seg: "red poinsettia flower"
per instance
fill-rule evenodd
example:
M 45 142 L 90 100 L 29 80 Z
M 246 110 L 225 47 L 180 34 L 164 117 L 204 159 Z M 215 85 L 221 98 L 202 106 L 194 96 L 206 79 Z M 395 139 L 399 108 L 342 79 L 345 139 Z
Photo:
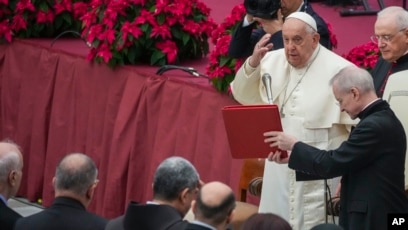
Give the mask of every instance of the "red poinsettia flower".
M 73 4 L 73 15 L 75 19 L 79 19 L 79 18 L 87 13 L 87 9 L 88 5 L 84 2 L 77 2 Z
M 156 47 L 161 50 L 164 54 L 166 54 L 168 64 L 169 63 L 174 63 L 176 59 L 177 55 L 178 49 L 176 45 L 173 41 L 169 40 L 165 40 L 167 41 L 156 43 Z
M 19 31 L 23 29 L 26 29 L 27 27 L 27 23 L 23 16 L 21 15 L 15 15 L 12 20 L 11 29 L 15 31 Z
M 100 58 L 102 58 L 105 63 L 108 63 L 109 61 L 112 57 L 112 53 L 107 44 L 102 44 L 102 45 L 98 47 L 98 50 L 95 56 Z
M 167 39 L 172 37 L 171 35 L 170 28 L 166 25 L 155 25 L 157 26 L 153 26 L 152 30 L 149 37 L 151 38 L 155 38 L 160 37 L 163 39 Z
M 53 12 L 49 10 L 50 11 L 46 12 L 40 10 L 40 11 L 37 12 L 37 16 L 36 19 L 37 23 L 51 23 L 53 22 L 55 17 L 54 16 Z
M 143 24 L 147 22 L 153 25 L 157 24 L 155 19 L 152 13 L 144 9 L 142 9 L 140 15 L 141 16 L 136 17 L 135 22 L 137 24 Z
M 23 0 L 19 1 L 16 5 L 16 11 L 19 15 L 20 14 L 26 10 L 31 11 L 35 11 L 35 7 L 34 6 L 31 2 L 30 0 Z
M 97 38 L 102 41 L 106 41 L 109 43 L 107 44 L 112 44 L 116 37 L 115 38 L 115 33 L 116 31 L 112 29 L 105 29 L 104 31 L 97 35 Z
M 236 59 L 228 56 L 228 49 L 231 38 L 231 34 L 234 28 L 239 24 L 246 12 L 243 4 L 239 4 L 232 9 L 231 14 L 227 16 L 224 20 L 212 33 L 211 39 L 215 46 L 214 50 L 210 54 L 209 60 L 209 64 L 206 68 L 207 75 L 210 77 L 211 81 L 216 88 L 220 91 L 225 92 L 230 92 L 229 85 L 234 78 L 235 73 L 241 66 L 243 61 L 240 59 Z
M 62 0 L 60 1 L 56 1 L 56 4 L 54 6 L 56 16 L 57 15 L 65 11 L 71 12 L 72 10 L 72 5 L 70 0 Z
M 141 35 L 143 34 L 142 30 L 138 27 L 137 26 L 135 23 L 125 22 L 122 27 L 121 30 L 122 34 L 122 38 L 125 43 L 126 43 L 128 34 L 130 34 L 134 37 L 132 38 L 137 38 Z
M 98 35 L 102 33 L 103 29 L 103 25 L 101 24 L 96 24 L 89 28 L 89 31 L 87 35 L 87 40 L 89 43 L 93 43 L 95 39 Z
M 215 25 L 214 21 L 208 17 L 209 10 L 205 5 L 197 0 L 155 0 L 151 1 L 135 0 L 117 0 L 113 1 L 103 0 L 90 0 L 87 13 L 81 17 L 84 26 L 83 35 L 87 41 L 95 45 L 96 53 L 92 57 L 98 61 L 105 60 L 98 53 L 101 48 L 100 44 L 106 44 L 112 53 L 112 58 L 109 59 L 109 65 L 114 66 L 118 64 L 144 62 L 150 61 L 151 65 L 161 65 L 167 63 L 173 63 L 180 60 L 189 58 L 204 57 L 208 52 L 208 39 Z
M 187 20 L 184 24 L 183 30 L 190 33 L 191 34 L 195 34 L 199 32 L 200 30 L 200 25 L 192 20 Z
M 374 67 L 378 59 L 381 54 L 378 48 L 377 44 L 376 44 L 371 41 L 365 44 L 359 45 L 351 49 L 348 53 L 343 55 L 343 57 L 352 62 L 359 67 L 367 69 L 369 71 Z
M 0 38 L 4 37 L 4 38 L 7 42 L 11 42 L 12 38 L 12 32 L 10 26 L 9 28 L 8 20 L 2 20 L 4 21 L 0 22 Z

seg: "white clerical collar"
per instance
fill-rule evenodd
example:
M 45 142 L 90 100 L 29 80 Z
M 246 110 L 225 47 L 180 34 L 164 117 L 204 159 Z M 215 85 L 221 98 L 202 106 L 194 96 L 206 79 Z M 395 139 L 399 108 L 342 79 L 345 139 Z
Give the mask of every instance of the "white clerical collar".
M 363 111 L 368 107 L 377 101 L 381 99 L 379 98 L 376 99 L 366 105 L 362 110 Z
M 159 203 L 151 201 L 147 201 L 146 204 L 151 205 L 161 205 Z
M 192 223 L 198 225 L 206 227 L 212 230 L 218 230 L 212 226 L 198 220 L 194 220 L 193 222 L 192 220 Z

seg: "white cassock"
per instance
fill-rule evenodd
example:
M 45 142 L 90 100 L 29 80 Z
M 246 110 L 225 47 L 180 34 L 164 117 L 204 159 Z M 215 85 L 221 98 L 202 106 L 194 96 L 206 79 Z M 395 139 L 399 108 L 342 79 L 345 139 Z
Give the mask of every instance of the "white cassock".
M 352 121 L 347 114 L 341 112 L 334 97 L 328 81 L 343 68 L 353 64 L 334 53 L 319 45 L 310 59 L 307 66 L 303 68 L 296 69 L 287 62 L 283 49 L 272 51 L 267 53 L 257 68 L 250 67 L 247 60 L 237 73 L 235 79 L 231 84 L 234 98 L 242 104 L 267 104 L 267 98 L 260 76 L 268 72 L 272 78 L 272 84 L 273 102 L 281 108 L 282 124 L 284 131 L 297 137 L 301 141 L 321 149 L 333 149 L 338 147 L 343 141 L 347 139 L 349 127 L 358 121 Z M 325 221 L 324 180 L 319 180 L 300 182 L 296 182 L 295 171 L 288 168 L 287 164 L 277 164 L 273 162 L 266 161 L 264 172 L 263 183 L 259 212 L 270 212 L 280 215 L 288 221 L 294 230 L 308 230 L 314 226 Z M 338 178 L 327 181 L 333 194 L 338 182 Z

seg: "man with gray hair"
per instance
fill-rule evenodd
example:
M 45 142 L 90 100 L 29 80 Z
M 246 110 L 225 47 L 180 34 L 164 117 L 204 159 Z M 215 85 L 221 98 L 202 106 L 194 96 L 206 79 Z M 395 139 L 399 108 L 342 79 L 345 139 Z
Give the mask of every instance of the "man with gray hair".
M 371 40 L 378 45 L 379 50 L 381 54 L 375 66 L 371 72 L 374 80 L 374 85 L 378 96 L 382 97 L 385 87 L 388 78 L 394 74 L 408 69 L 408 13 L 404 8 L 396 6 L 393 6 L 382 9 L 378 14 L 374 27 L 375 35 L 371 36 Z
M 279 106 L 283 130 L 296 136 L 301 140 L 320 148 L 334 148 L 339 146 L 341 142 L 347 138 L 351 125 L 357 123 L 339 110 L 329 85 L 330 78 L 339 72 L 342 68 L 353 64 L 319 44 L 320 36 L 317 32 L 316 22 L 310 15 L 302 12 L 296 12 L 287 16 L 282 29 L 284 45 L 284 49 L 270 51 L 266 46 L 269 40 L 269 36 L 265 35 L 256 45 L 252 55 L 245 62 L 237 73 L 231 85 L 232 93 L 235 99 L 242 104 L 268 104 L 268 98 L 265 88 L 270 88 L 273 96 L 272 101 Z M 316 225 L 325 221 L 326 214 L 325 207 L 325 184 L 324 180 L 304 181 L 299 181 L 294 170 L 267 160 L 265 164 L 259 212 L 264 213 L 275 213 L 287 220 L 295 230 L 309 229 Z M 265 87 L 261 77 L 267 74 L 271 75 L 270 87 Z M 328 181 L 328 185 L 334 190 L 338 183 L 338 179 Z
M 331 81 L 334 96 L 338 102 L 341 110 L 347 112 L 352 119 L 360 118 L 360 121 L 351 133 L 347 140 L 342 143 L 339 147 L 332 150 L 322 150 L 283 132 L 267 132 L 265 141 L 272 146 L 277 146 L 281 149 L 291 151 L 288 158 L 280 159 L 280 153 L 270 154 L 270 159 L 279 163 L 289 163 L 289 167 L 296 170 L 297 176 L 303 178 L 329 178 L 342 176 L 342 183 L 340 197 L 340 224 L 344 229 L 379 230 L 388 229 L 387 215 L 391 213 L 408 213 L 408 201 L 404 190 L 404 174 L 406 151 L 407 145 L 405 132 L 401 123 L 395 115 L 387 102 L 377 97 L 372 78 L 366 70 L 355 67 L 346 67 L 337 74 Z
M 236 206 L 236 203 L 234 194 L 230 187 L 225 184 L 220 182 L 214 181 L 215 182 L 210 182 L 202 186 L 198 193 L 196 200 L 192 202 L 192 211 L 194 214 L 194 221 L 187 226 L 186 230 L 212 230 L 216 229 L 223 230 L 228 229 L 233 217 L 234 210 Z
M 80 153 L 73 153 L 66 156 L 61 160 L 56 169 L 56 173 L 53 182 L 55 190 L 55 199 L 50 207 L 36 214 L 19 219 L 16 224 L 14 230 L 49 229 L 70 230 L 74 229 L 79 230 L 103 230 L 108 220 L 87 211 L 86 210 L 94 196 L 94 193 L 98 183 L 97 177 L 98 171 L 95 164 L 91 158 L 84 154 Z
M 185 228 L 188 222 L 183 220 L 183 218 L 191 207 L 191 203 L 196 197 L 200 183 L 199 176 L 194 166 L 187 160 L 181 157 L 175 157 L 166 158 L 158 167 L 154 175 L 153 184 L 153 200 L 146 203 L 148 204 L 140 204 L 133 202 L 129 204 L 125 214 L 117 218 L 110 221 L 105 229 L 110 230 L 119 230 L 123 229 L 128 230 L 134 229 L 153 230 L 180 230 Z
M 7 202 L 9 198 L 15 196 L 20 186 L 21 181 L 22 177 L 23 159 L 19 146 L 13 143 L 5 141 L 1 141 L 0 144 L 0 225 L 2 230 L 12 230 L 16 221 L 22 216 L 7 206 Z

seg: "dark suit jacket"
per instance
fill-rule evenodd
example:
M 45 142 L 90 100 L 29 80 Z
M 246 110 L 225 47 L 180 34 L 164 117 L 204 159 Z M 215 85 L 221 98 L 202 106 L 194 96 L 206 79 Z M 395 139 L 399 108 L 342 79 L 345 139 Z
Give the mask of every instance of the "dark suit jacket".
M 12 230 L 16 221 L 20 218 L 22 217 L 22 216 L 10 208 L 1 200 L 0 201 L 0 225 L 2 230 Z
M 124 215 L 110 221 L 109 222 L 105 229 L 108 230 L 132 230 L 136 229 L 145 230 L 182 230 L 187 226 L 188 222 L 183 220 L 179 212 L 174 208 L 168 205 L 157 205 L 151 204 L 143 205 L 131 202 L 128 207 Z
M 65 197 L 57 197 L 53 202 L 50 207 L 36 214 L 26 217 L 22 218 L 17 221 L 15 226 L 15 230 L 51 229 L 66 230 L 103 230 L 107 222 L 108 221 L 101 217 L 86 211 L 85 207 L 78 201 L 71 198 Z
M 262 28 L 255 29 L 256 23 L 252 23 L 252 24 L 242 28 L 242 21 L 237 27 L 233 33 L 229 47 L 228 53 L 231 57 L 240 58 L 246 58 L 250 56 L 253 52 L 255 46 L 262 36 L 266 34 Z M 331 49 L 330 36 L 329 31 L 327 25 L 323 19 L 314 11 L 309 3 L 307 3 L 302 6 L 300 11 L 305 12 L 312 16 L 315 20 L 317 25 L 318 32 L 320 35 L 320 44 L 329 49 Z M 279 31 L 272 35 L 270 41 L 274 46 L 273 50 L 279 49 L 284 47 L 282 35 L 282 31 Z
M 347 141 L 343 142 L 338 149 L 326 151 L 315 148 L 300 142 L 295 143 L 289 162 L 289 167 L 296 170 L 298 179 L 303 179 L 309 176 L 313 176 L 317 178 L 330 178 L 338 176 L 342 176 L 340 207 L 340 225 L 347 230 L 382 230 L 387 229 L 387 213 L 408 213 L 408 200 L 404 193 L 404 176 L 406 145 L 406 136 L 402 125 L 390 108 L 387 102 L 380 100 L 372 104 L 359 114 L 360 122 L 352 131 Z
M 378 60 L 374 68 L 372 69 L 371 74 L 372 75 L 376 92 L 379 97 L 382 97 L 383 93 L 381 89 L 387 79 L 389 70 L 391 74 L 406 70 L 408 70 L 408 54 L 406 54 L 398 59 L 395 63 L 392 64 L 392 63 L 385 61 L 381 56 Z

